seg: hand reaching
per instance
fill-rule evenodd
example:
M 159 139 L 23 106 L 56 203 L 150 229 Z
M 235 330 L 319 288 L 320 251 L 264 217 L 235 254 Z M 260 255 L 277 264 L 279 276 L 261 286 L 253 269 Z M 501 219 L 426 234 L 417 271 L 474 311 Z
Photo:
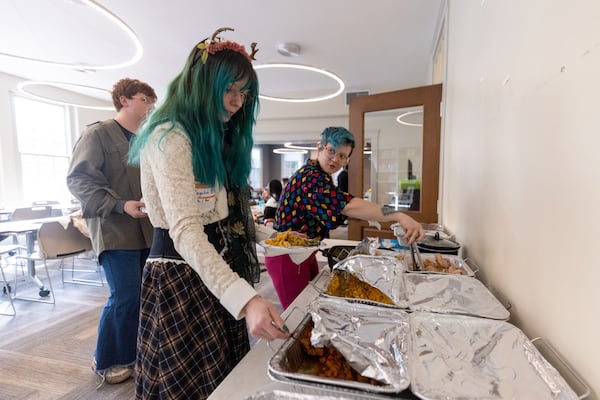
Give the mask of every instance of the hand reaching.
M 270 341 L 276 339 L 285 339 L 289 337 L 289 333 L 285 332 L 285 325 L 283 320 L 272 303 L 259 296 L 255 296 L 245 305 L 246 320 L 248 331 L 252 336 Z

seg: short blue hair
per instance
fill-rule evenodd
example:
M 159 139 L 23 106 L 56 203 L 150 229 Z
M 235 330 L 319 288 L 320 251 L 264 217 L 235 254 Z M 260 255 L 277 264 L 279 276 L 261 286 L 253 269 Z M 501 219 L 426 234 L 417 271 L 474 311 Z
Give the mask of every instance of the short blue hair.
M 355 147 L 355 139 L 353 134 L 348 130 L 342 127 L 329 127 L 325 128 L 321 134 L 321 145 L 325 146 L 330 143 L 335 150 L 340 146 L 351 146 L 351 151 L 349 155 L 351 155 Z

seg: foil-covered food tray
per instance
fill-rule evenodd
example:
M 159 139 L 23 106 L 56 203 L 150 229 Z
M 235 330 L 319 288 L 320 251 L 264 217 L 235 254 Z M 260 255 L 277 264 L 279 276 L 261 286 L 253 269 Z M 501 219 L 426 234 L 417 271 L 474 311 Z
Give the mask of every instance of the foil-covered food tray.
M 469 400 L 482 399 L 536 399 L 573 400 L 579 398 L 560 374 L 541 354 L 521 330 L 507 322 L 466 316 L 447 315 L 428 313 L 413 313 L 410 317 L 410 328 L 411 332 L 409 358 L 409 367 L 411 378 L 411 391 L 420 398 L 430 400 L 453 399 Z
M 420 311 L 453 314 L 469 315 L 500 320 L 506 320 L 510 317 L 510 313 L 482 282 L 471 277 L 451 275 L 419 274 L 404 274 L 403 279 L 406 292 L 406 300 L 411 311 Z
M 353 255 L 336 264 L 331 273 L 322 272 L 314 281 L 315 288 L 325 296 L 329 297 L 342 298 L 351 302 L 398 308 L 405 308 L 409 307 L 404 298 L 403 275 L 405 271 L 405 267 L 401 257 L 389 256 Z M 362 287 L 364 282 L 370 287 Z M 353 278 L 358 279 L 356 283 Z
M 407 390 L 400 394 L 388 395 L 369 392 L 361 392 L 346 390 L 342 388 L 334 388 L 322 387 L 318 385 L 296 381 L 280 377 L 276 380 L 266 385 L 252 394 L 244 398 L 244 400 L 388 400 L 392 399 L 397 400 L 418 400 L 417 397 Z
M 406 355 L 409 331 L 407 313 L 398 309 L 385 309 L 366 304 L 350 303 L 338 299 L 318 297 L 309 306 L 309 312 L 295 330 L 290 338 L 286 340 L 270 359 L 268 365 L 268 372 L 273 379 L 293 379 L 333 387 L 340 387 L 357 391 L 384 394 L 392 394 L 399 393 L 408 388 L 410 381 L 406 364 Z
M 419 311 L 471 315 L 488 318 L 506 320 L 510 316 L 509 312 L 482 282 L 472 277 L 446 274 L 420 274 L 404 273 L 405 265 L 397 259 L 392 257 L 362 256 L 352 256 L 337 264 L 329 275 L 323 274 L 316 279 L 315 283 L 316 289 L 322 292 L 323 296 L 341 298 L 347 301 Z M 366 292 L 360 287 L 356 290 L 340 291 L 338 281 L 348 280 L 346 275 L 340 275 L 341 272 L 352 274 L 352 276 L 376 289 L 373 293 L 377 295 L 374 299 L 362 296 Z M 382 300 L 379 291 L 387 298 Z M 357 291 L 361 296 L 355 295 Z
M 300 393 L 279 389 L 274 389 L 272 390 L 261 391 L 245 398 L 244 400 L 350 400 L 350 398 L 342 395 L 329 394 L 305 393 Z
M 475 273 L 465 260 L 458 256 L 446 254 L 434 253 L 420 253 L 420 258 L 423 265 L 419 267 L 420 269 L 416 269 L 409 259 L 405 260 L 407 272 L 445 274 L 450 274 L 463 275 L 473 277 Z

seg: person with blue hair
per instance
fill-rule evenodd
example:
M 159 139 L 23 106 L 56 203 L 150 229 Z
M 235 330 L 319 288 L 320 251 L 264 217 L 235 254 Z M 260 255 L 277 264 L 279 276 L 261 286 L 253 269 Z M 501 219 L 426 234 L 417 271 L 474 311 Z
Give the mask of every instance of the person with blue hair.
M 335 185 L 331 175 L 347 165 L 355 147 L 354 134 L 342 127 L 328 127 L 320 134 L 320 140 L 317 144 L 317 157 L 310 160 L 291 176 L 280 198 L 280 205 L 276 215 L 274 226 L 281 232 L 290 230 L 301 233 L 312 239 L 324 239 L 329 237 L 329 232 L 342 224 L 345 216 L 369 221 L 398 222 L 405 231 L 404 239 L 408 245 L 423 238 L 424 232 L 422 225 L 405 213 L 398 211 L 390 213 L 387 209 L 342 190 Z M 265 258 L 265 266 L 273 281 L 276 291 L 284 309 L 290 304 L 319 271 L 315 253 L 294 268 L 290 268 L 291 259 L 286 255 Z
M 232 28 L 222 28 L 193 48 L 182 70 L 169 85 L 164 100 L 151 115 L 131 146 L 130 161 L 141 166 L 142 190 L 149 218 L 154 228 L 153 244 L 143 272 L 136 372 L 136 398 L 151 399 L 167 398 L 206 399 L 250 349 L 248 334 L 267 340 L 287 338 L 284 322 L 273 304 L 259 296 L 253 286 L 259 280 L 260 268 L 256 254 L 254 223 L 249 204 L 250 190 L 248 179 L 251 169 L 252 132 L 258 108 L 258 78 L 251 64 L 256 50 L 253 43 L 251 55 L 238 43 L 221 39 L 218 35 Z

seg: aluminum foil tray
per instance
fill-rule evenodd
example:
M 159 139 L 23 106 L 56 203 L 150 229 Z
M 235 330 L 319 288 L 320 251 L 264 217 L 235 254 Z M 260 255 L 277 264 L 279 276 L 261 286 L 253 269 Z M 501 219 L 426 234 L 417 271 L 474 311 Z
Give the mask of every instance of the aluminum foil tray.
M 404 273 L 405 266 L 398 259 L 391 257 L 363 256 L 349 257 L 335 266 L 334 273 L 337 269 L 350 272 L 363 281 L 379 289 L 391 299 L 393 306 L 373 301 L 331 296 L 326 293 L 331 276 L 323 274 L 316 279 L 316 287 L 327 297 L 333 297 L 351 302 L 406 309 L 412 311 L 421 311 L 470 315 L 502 320 L 507 320 L 510 315 L 508 311 L 492 293 L 478 280 L 472 277 L 447 274 L 422 274 Z
M 414 274 L 404 274 L 404 282 L 408 307 L 412 311 L 420 311 L 469 315 L 501 320 L 507 320 L 510 316 L 509 312 L 481 281 L 472 277 L 451 275 L 425 274 Z
M 332 389 L 304 383 L 296 381 L 283 382 L 273 381 L 250 395 L 244 398 L 244 400 L 391 400 L 419 400 L 408 390 L 399 395 L 395 394 L 393 395 L 377 394 L 369 392 L 360 392 L 352 391 L 340 388 Z
M 347 388 L 375 393 L 399 393 L 408 388 L 410 380 L 408 375 L 406 353 L 408 346 L 409 325 L 407 312 L 396 309 L 384 309 L 364 304 L 350 303 L 336 299 L 320 297 L 314 300 L 309 307 L 309 312 L 290 337 L 269 360 L 268 371 L 274 379 L 281 377 L 325 385 Z M 365 377 L 376 379 L 380 384 L 369 383 L 319 376 L 309 362 L 310 358 L 299 339 L 304 337 L 312 326 L 311 344 L 315 347 L 333 346 L 339 351 L 355 370 Z
M 405 293 L 403 278 L 405 267 L 400 254 L 397 257 L 393 256 L 382 256 L 360 255 L 351 256 L 336 264 L 333 269 L 334 273 L 337 270 L 350 272 L 359 279 L 378 289 L 389 297 L 392 301 L 393 305 L 383 303 L 373 300 L 352 298 L 348 297 L 332 296 L 326 293 L 328 287 L 331 279 L 331 274 L 322 274 L 315 281 L 317 288 L 324 296 L 333 298 L 344 299 L 350 302 L 367 304 L 397 308 L 408 308 L 408 305 L 404 299 L 404 291 Z
M 350 397 L 341 397 L 344 395 L 334 395 L 312 394 L 300 393 L 288 391 L 289 390 L 273 389 L 275 390 L 262 391 L 245 398 L 245 400 L 350 400 Z
M 474 272 L 464 259 L 458 256 L 446 254 L 439 254 L 442 258 L 449 262 L 456 268 L 461 272 L 457 273 L 452 273 L 445 271 L 438 271 L 424 270 L 420 271 L 414 270 L 413 264 L 408 257 L 405 262 L 407 272 L 421 273 L 436 274 L 449 274 L 463 275 L 472 277 L 476 274 Z M 435 262 L 436 257 L 436 253 L 420 253 L 421 260 L 425 263 L 426 259 L 430 262 Z
M 453 399 L 469 400 L 482 399 L 536 399 L 573 400 L 578 398 L 555 368 L 548 363 L 521 330 L 506 322 L 465 316 L 455 316 L 427 313 L 413 313 L 410 318 L 411 340 L 409 362 L 409 368 L 411 376 L 411 391 L 420 398 L 430 400 Z

